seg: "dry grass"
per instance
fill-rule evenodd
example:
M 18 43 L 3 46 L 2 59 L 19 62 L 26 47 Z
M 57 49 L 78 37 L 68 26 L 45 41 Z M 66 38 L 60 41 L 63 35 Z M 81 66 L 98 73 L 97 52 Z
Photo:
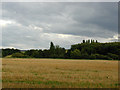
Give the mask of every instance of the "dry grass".
M 15 59 L 5 58 L 1 60 L 3 65 L 2 70 L 3 88 L 114 88 L 118 87 L 118 61 L 92 60 L 72 60 L 54 59 Z

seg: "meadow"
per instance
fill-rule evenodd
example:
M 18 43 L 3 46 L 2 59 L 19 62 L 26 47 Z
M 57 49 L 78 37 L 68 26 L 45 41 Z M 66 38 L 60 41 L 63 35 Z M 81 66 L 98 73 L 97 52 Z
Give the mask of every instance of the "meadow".
M 61 59 L 32 59 L 26 58 L 28 59 L 22 58 L 24 59 L 16 58 L 3 58 L 2 61 L 2 87 L 5 88 L 117 88 L 118 86 L 118 62 L 117 60 L 111 61 L 113 60 L 87 60 Z

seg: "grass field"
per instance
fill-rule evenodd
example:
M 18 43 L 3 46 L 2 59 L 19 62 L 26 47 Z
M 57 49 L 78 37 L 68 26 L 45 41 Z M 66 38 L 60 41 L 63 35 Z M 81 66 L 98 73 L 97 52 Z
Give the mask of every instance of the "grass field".
M 5 88 L 117 88 L 118 86 L 118 61 L 99 60 L 77 60 L 51 59 L 17 59 L 3 58 L 2 61 L 2 87 Z

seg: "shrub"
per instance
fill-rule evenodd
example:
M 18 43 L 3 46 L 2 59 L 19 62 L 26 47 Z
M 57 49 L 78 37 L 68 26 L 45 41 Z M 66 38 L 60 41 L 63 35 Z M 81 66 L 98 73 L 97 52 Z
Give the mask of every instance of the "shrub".
M 115 54 L 110 53 L 106 54 L 111 58 L 115 60 L 119 60 L 119 56 Z
M 112 58 L 106 55 L 96 54 L 92 54 L 88 57 L 91 59 L 103 59 L 112 60 Z
M 97 60 L 98 59 L 105 59 L 110 60 L 112 59 L 108 56 L 99 54 L 95 54 Z
M 96 55 L 94 54 L 92 54 L 88 57 L 91 59 L 96 59 Z
M 77 49 L 73 50 L 75 51 L 71 51 L 70 56 L 71 54 L 71 58 L 80 58 L 81 56 L 81 52 Z
M 27 58 L 29 56 L 22 54 L 24 53 L 16 53 L 12 54 L 12 57 L 17 58 Z

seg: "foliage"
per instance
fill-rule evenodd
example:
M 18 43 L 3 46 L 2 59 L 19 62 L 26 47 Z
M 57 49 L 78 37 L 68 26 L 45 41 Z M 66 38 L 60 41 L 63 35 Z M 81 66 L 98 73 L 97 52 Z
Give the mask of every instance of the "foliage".
M 14 53 L 13 52 L 12 57 L 17 58 L 26 58 L 30 56 L 24 55 L 23 53 L 17 52 L 19 53 Z
M 7 49 L 2 49 L 2 57 L 4 57 L 8 55 L 10 55 L 14 53 L 20 52 L 20 50 L 16 49 L 11 48 L 13 49 L 5 48 Z
M 116 42 L 106 43 L 98 43 L 97 39 L 95 43 L 92 39 L 90 43 L 90 40 L 85 41 L 87 42 L 83 41 L 83 43 L 79 44 L 71 45 L 71 49 L 73 52 L 76 48 L 77 49 L 81 52 L 81 56 L 78 58 L 88 59 L 86 58 L 91 59 L 107 59 L 112 60 L 110 59 L 116 60 L 120 60 L 120 42 Z
M 74 44 L 76 45 L 71 45 L 71 48 L 70 49 L 66 49 L 61 47 L 58 45 L 55 46 L 52 41 L 50 44 L 50 48 L 48 49 L 41 50 L 41 49 L 38 50 L 37 48 L 36 50 L 34 49 L 24 51 L 24 53 L 20 53 L 23 51 L 21 51 L 17 49 L 2 49 L 2 56 L 4 57 L 8 55 L 12 55 L 12 57 L 23 57 L 40 58 L 66 58 L 70 59 L 68 58 L 81 59 L 103 59 L 116 60 L 120 60 L 120 42 L 113 42 L 105 43 L 101 43 L 96 40 L 97 41 L 93 40 L 83 40 L 82 43 Z
M 73 50 L 75 51 L 71 51 L 71 58 L 80 58 L 81 56 L 81 52 L 77 49 Z

